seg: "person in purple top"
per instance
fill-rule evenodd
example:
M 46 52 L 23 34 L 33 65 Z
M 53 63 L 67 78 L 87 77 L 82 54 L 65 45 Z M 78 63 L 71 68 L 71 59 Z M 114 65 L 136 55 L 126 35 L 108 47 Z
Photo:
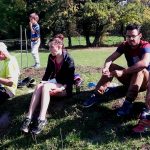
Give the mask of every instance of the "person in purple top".
M 33 67 L 37 69 L 38 68 L 40 67 L 39 51 L 39 47 L 41 42 L 40 37 L 40 27 L 38 23 L 39 19 L 39 17 L 36 13 L 32 13 L 31 15 L 30 13 L 29 20 L 30 20 L 29 24 L 31 32 L 31 52 L 34 59 L 35 63 Z
M 126 41 L 125 41 L 120 45 L 119 46 L 116 51 L 111 54 L 106 60 L 104 64 L 104 66 L 102 70 L 102 76 L 100 80 L 96 86 L 96 88 L 93 94 L 88 99 L 83 102 L 83 107 L 87 108 L 95 104 L 100 101 L 100 97 L 108 92 L 110 83 L 112 81 L 113 77 L 117 78 L 121 83 L 128 87 L 128 90 L 126 94 L 125 101 L 124 101 L 122 106 L 118 109 L 117 114 L 117 116 L 123 117 L 129 115 L 131 112 L 133 103 L 137 96 L 139 91 L 142 90 L 146 90 L 149 78 L 150 60 L 150 45 L 148 42 L 141 40 L 143 34 L 139 31 L 141 27 L 135 24 L 129 24 L 126 28 Z M 116 59 L 120 57 L 123 53 L 125 57 L 127 62 L 128 67 L 125 68 L 116 64 L 113 63 Z M 146 103 L 148 108 L 150 108 L 150 104 Z

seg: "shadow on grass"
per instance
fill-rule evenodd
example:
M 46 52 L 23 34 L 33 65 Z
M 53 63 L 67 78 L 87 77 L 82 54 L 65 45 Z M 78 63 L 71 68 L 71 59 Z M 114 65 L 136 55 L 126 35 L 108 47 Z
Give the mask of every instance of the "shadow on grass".
M 116 110 L 110 109 L 107 106 L 103 105 L 103 102 L 106 102 L 123 97 L 125 92 L 114 92 L 112 96 L 106 97 L 103 99 L 102 103 L 88 109 L 83 109 L 80 105 L 91 93 L 91 91 L 84 91 L 75 95 L 71 98 L 65 98 L 60 100 L 52 99 L 51 103 L 49 107 L 49 111 L 48 124 L 42 133 L 36 137 L 36 142 L 32 138 L 31 134 L 25 135 L 20 133 L 20 128 L 24 113 L 27 112 L 31 98 L 31 94 L 19 96 L 10 101 L 6 102 L 3 106 L 0 106 L 0 113 L 8 110 L 11 114 L 11 118 L 12 122 L 10 126 L 6 132 L 1 139 L 1 149 L 6 149 L 11 147 L 21 149 L 34 148 L 44 149 L 49 143 L 49 149 L 53 149 L 55 145 L 57 150 L 63 147 L 67 148 L 71 148 L 78 145 L 79 140 L 85 143 L 83 146 L 87 146 L 90 141 L 93 145 L 102 144 L 107 144 L 114 140 L 120 142 L 125 142 L 126 138 L 130 137 L 130 130 L 132 126 L 129 122 L 137 117 L 143 107 L 143 103 L 136 102 L 134 105 L 133 114 L 130 118 L 125 118 L 123 119 L 116 117 Z M 46 143 L 47 139 L 49 142 Z M 57 139 L 56 141 L 53 139 Z

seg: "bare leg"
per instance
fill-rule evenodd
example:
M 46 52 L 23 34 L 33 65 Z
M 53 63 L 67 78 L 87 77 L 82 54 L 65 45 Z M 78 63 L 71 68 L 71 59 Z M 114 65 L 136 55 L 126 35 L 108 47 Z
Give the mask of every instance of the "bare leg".
M 50 100 L 50 91 L 53 90 L 54 90 L 61 87 L 62 85 L 61 84 L 47 83 L 48 84 L 44 84 L 42 89 L 41 102 L 41 109 L 39 117 L 40 120 L 45 120 L 46 116 L 46 114 Z M 56 93 L 56 94 L 52 96 L 58 96 L 56 95 L 61 96 L 65 96 L 64 92 L 58 92 L 60 93 Z
M 137 96 L 139 91 L 140 91 L 140 89 L 143 91 L 147 89 L 148 80 L 149 76 L 149 72 L 145 69 L 143 69 L 143 70 L 137 73 L 135 73 L 132 75 L 128 91 L 126 96 L 129 101 L 133 101 L 135 100 Z
M 150 76 L 149 74 L 148 86 L 146 95 L 146 99 L 145 100 L 147 108 L 150 109 Z
M 96 90 L 101 94 L 103 94 L 113 79 L 113 77 L 109 77 L 102 75 L 101 79 L 99 81 L 96 86 Z M 123 70 L 124 68 L 120 66 L 115 64 L 111 64 L 110 69 L 109 68 L 110 72 L 116 70 Z M 119 78 L 118 80 L 120 81 Z
M 28 119 L 29 118 L 32 118 L 32 116 L 37 106 L 38 105 L 41 98 L 42 88 L 43 84 L 42 83 L 38 85 L 37 86 L 32 96 L 32 98 L 30 104 L 29 110 L 27 114 Z
M 50 100 L 50 96 L 49 91 L 50 93 L 51 87 L 50 88 L 49 84 L 44 84 L 43 88 L 42 88 L 41 103 L 41 108 L 39 118 L 41 120 L 45 120 L 46 114 Z

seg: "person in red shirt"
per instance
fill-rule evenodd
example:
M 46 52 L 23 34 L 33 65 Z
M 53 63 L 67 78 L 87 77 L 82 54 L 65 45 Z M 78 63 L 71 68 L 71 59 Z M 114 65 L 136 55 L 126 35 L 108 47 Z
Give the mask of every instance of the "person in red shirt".
M 100 80 L 97 84 L 94 93 L 88 99 L 83 102 L 83 107 L 87 108 L 99 102 L 100 102 L 100 100 L 103 95 L 107 95 L 107 93 L 111 92 L 109 86 L 111 82 L 114 77 L 118 79 L 122 84 L 128 87 L 128 88 L 125 99 L 122 106 L 117 110 L 117 116 L 122 117 L 126 116 L 130 114 L 132 109 L 133 103 L 137 96 L 139 91 L 141 90 L 146 91 L 149 78 L 150 62 L 150 45 L 148 42 L 141 40 L 143 34 L 139 31 L 141 27 L 135 24 L 129 24 L 126 28 L 126 41 L 123 42 L 117 49 L 117 50 L 108 57 L 105 62 L 102 71 L 102 76 Z M 127 62 L 128 67 L 126 68 L 123 67 L 113 63 L 116 59 L 120 57 L 123 53 L 125 57 Z M 149 105 L 148 103 L 145 104 Z

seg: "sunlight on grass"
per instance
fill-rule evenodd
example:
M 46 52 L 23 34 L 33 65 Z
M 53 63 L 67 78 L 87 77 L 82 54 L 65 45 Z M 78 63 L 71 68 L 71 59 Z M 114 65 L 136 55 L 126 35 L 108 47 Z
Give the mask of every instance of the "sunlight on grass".
M 74 58 L 77 68 L 76 72 L 79 73 L 84 81 L 81 88 L 81 92 L 76 94 L 74 88 L 74 94 L 72 98 L 64 98 L 64 102 L 51 99 L 51 101 L 48 112 L 48 124 L 42 133 L 36 137 L 36 141 L 31 134 L 25 135 L 20 132 L 20 127 L 24 116 L 28 110 L 29 105 L 32 94 L 32 92 L 29 88 L 17 89 L 17 96 L 3 105 L 0 106 L 0 111 L 2 112 L 9 111 L 11 114 L 11 124 L 9 128 L 5 132 L 1 132 L 0 137 L 1 138 L 0 145 L 0 149 L 6 149 L 11 150 L 16 149 L 37 150 L 37 149 L 41 150 L 45 149 L 46 150 L 50 149 L 55 150 L 59 149 L 70 150 L 122 150 L 143 149 L 147 146 L 150 146 L 150 137 L 142 134 L 138 137 L 132 137 L 130 133 L 128 135 L 129 128 L 136 124 L 137 118 L 137 113 L 134 117 L 125 120 L 120 118 L 116 117 L 116 110 L 112 107 L 114 103 L 119 102 L 123 96 L 117 97 L 109 95 L 101 103 L 94 107 L 87 109 L 83 109 L 81 105 L 85 99 L 89 97 L 92 91 L 87 86 L 89 82 L 98 82 L 101 76 L 101 70 L 98 68 L 102 68 L 105 60 L 108 56 L 116 50 L 116 47 L 105 47 L 103 48 L 70 49 L 68 50 L 71 56 Z M 33 65 L 33 59 L 30 52 L 28 55 L 23 51 L 21 63 L 21 56 L 20 52 L 11 52 L 17 58 L 20 68 L 29 67 Z M 46 65 L 49 53 L 48 51 L 40 51 L 41 67 L 46 67 Z M 144 101 L 145 93 L 140 93 L 135 104 L 137 108 L 142 105 Z M 116 61 L 119 65 L 126 66 L 124 55 Z M 112 81 L 118 84 L 118 81 L 114 80 Z M 121 94 L 116 92 L 115 95 Z

